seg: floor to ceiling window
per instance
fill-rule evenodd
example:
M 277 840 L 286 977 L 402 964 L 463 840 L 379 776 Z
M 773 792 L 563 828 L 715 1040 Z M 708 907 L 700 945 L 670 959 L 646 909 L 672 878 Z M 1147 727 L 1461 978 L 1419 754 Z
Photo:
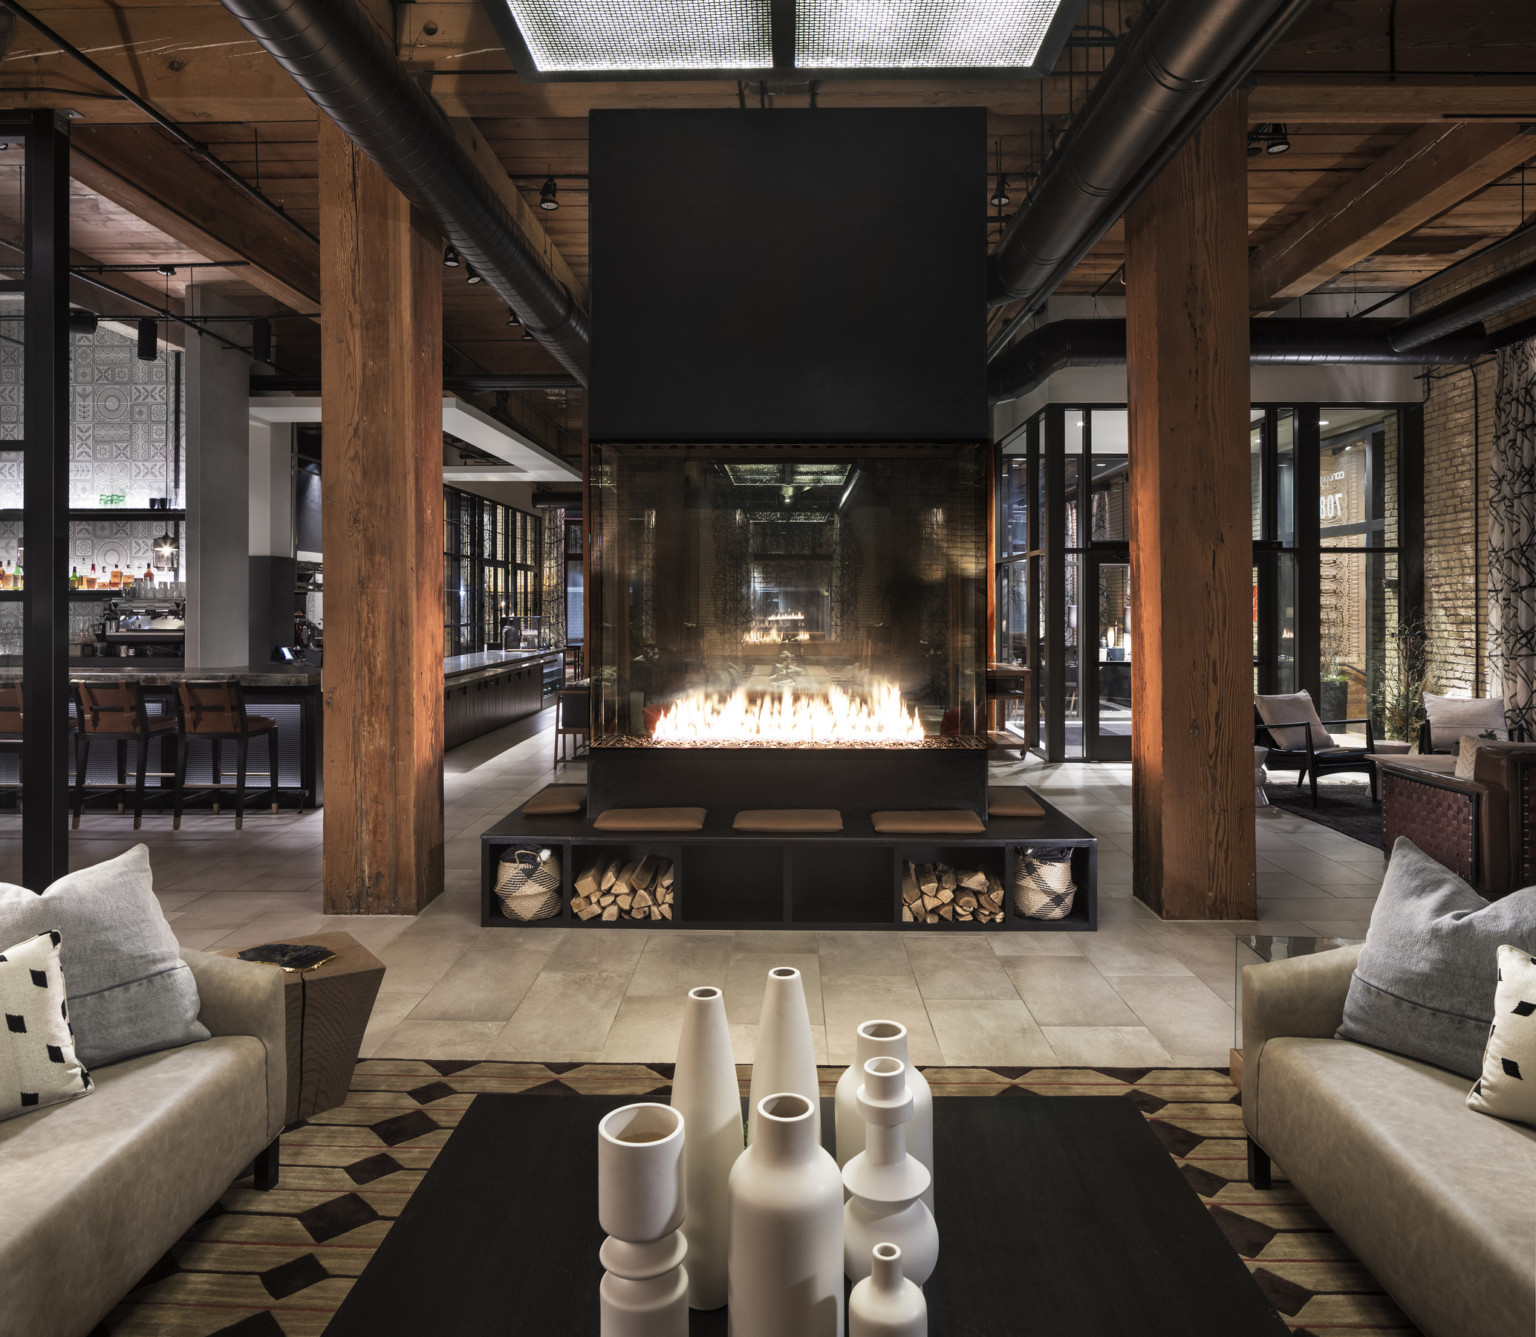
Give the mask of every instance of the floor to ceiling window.
M 444 487 L 444 654 L 448 656 L 501 648 L 503 629 L 510 623 L 518 637 L 525 628 L 536 632 L 541 606 L 540 562 L 542 547 L 542 517 L 451 487 Z
M 1364 406 L 1254 405 L 1247 438 L 1251 489 L 1253 681 L 1257 693 L 1310 692 L 1324 720 L 1362 720 L 1374 712 L 1383 676 L 1392 670 L 1396 629 L 1422 602 L 1421 412 L 1418 406 Z M 1124 406 L 1047 406 L 1000 446 L 998 499 L 997 658 L 1032 669 L 1033 717 L 1010 716 L 1005 726 L 1048 761 L 1128 758 L 1132 726 L 1131 681 L 1136 639 L 1131 613 L 1128 422 Z M 1318 508 L 1313 512 L 1308 489 L 1297 480 L 1318 479 Z

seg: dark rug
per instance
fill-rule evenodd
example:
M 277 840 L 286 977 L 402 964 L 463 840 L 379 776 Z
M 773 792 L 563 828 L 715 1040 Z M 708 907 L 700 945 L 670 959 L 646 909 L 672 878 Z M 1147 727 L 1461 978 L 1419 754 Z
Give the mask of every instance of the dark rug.
M 1265 784 L 1265 792 L 1272 805 L 1383 850 L 1381 804 L 1372 800 L 1368 785 L 1324 780 L 1319 782 L 1317 806 L 1313 807 L 1309 787 L 1296 785 L 1292 779 Z
M 629 1094 L 665 1101 L 670 1089 L 671 1065 L 374 1060 L 359 1062 L 347 1102 L 284 1133 L 279 1188 L 263 1194 L 240 1180 L 180 1241 L 105 1320 L 93 1337 L 319 1337 L 475 1095 L 481 1092 L 529 1092 L 557 1099 L 565 1094 Z M 1295 1337 L 1419 1337 L 1417 1329 L 1278 1171 L 1272 1191 L 1254 1191 L 1248 1184 L 1239 1098 L 1225 1071 L 1205 1069 L 946 1068 L 924 1069 L 936 1096 L 982 1098 L 1121 1096 L 1137 1106 Z M 831 1095 L 841 1069 L 821 1068 L 822 1094 Z M 744 1094 L 751 1070 L 739 1068 Z

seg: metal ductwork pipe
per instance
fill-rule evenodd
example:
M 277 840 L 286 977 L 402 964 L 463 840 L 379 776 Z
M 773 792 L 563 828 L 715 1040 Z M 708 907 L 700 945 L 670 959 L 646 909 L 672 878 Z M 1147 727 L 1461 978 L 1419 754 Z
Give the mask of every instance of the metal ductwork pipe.
M 1282 14 L 1287 20 L 1301 7 L 1292 0 L 1164 0 L 1129 48 L 1119 53 L 1093 89 L 1061 151 L 1047 163 L 1043 179 L 1010 223 L 989 264 L 989 301 L 992 306 L 1023 299 L 1044 301 L 1048 282 L 1161 145 L 1183 125 L 1190 132 L 1215 106 L 1214 100 L 1191 122 L 1203 98 L 1217 86 L 1228 87 L 1246 74 L 1281 29 L 1271 23 Z
M 1451 334 L 1536 298 L 1536 262 L 1532 262 L 1395 324 L 1391 334 L 1391 345 L 1398 350 L 1415 350 L 1432 341 Z
M 1497 347 L 1531 332 L 1523 326 L 1489 336 L 1478 329 L 1405 352 L 1394 348 L 1390 339 L 1397 321 L 1341 318 L 1293 319 L 1267 318 L 1250 321 L 1250 362 L 1259 365 L 1343 365 L 1347 364 L 1454 365 L 1467 363 Z M 1026 335 L 989 367 L 989 400 L 994 403 L 1018 398 L 1031 392 L 1053 374 L 1068 367 L 1122 365 L 1126 362 L 1126 322 L 1122 319 L 1068 320 L 1050 323 Z
M 430 217 L 497 294 L 518 312 L 528 330 L 584 385 L 591 365 L 588 321 L 572 295 L 548 275 L 535 254 L 524 243 L 503 203 L 458 141 L 440 108 L 406 73 L 387 38 L 353 0 L 224 0 L 225 6 L 295 80 L 319 109 L 336 123 L 423 214 Z

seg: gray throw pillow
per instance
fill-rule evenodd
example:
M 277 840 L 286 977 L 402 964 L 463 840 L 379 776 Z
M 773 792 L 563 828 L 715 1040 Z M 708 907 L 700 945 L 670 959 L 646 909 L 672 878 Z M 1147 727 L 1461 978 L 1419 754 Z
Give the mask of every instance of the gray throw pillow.
M 1472 1079 L 1480 1075 L 1498 984 L 1498 949 L 1506 943 L 1536 954 L 1536 888 L 1523 889 L 1492 903 L 1405 838 L 1397 839 L 1345 1003 L 1343 1021 L 1336 1036 L 1424 1061 Z
M 192 973 L 180 957 L 177 941 L 153 893 L 148 851 L 142 844 L 118 857 L 60 878 L 40 895 L 17 885 L 0 883 L 0 942 L 11 943 L 51 930 L 61 933 L 61 962 L 78 1057 L 88 1070 L 136 1055 L 207 1039 L 210 1032 L 198 1021 L 199 999 Z

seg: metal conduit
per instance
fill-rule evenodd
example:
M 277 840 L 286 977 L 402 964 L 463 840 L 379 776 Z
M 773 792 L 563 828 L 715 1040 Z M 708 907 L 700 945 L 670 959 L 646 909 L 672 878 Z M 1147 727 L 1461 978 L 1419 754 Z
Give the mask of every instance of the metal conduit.
M 590 330 L 586 316 L 570 293 L 551 277 L 518 232 L 504 204 L 458 141 L 442 110 L 408 75 L 385 36 L 354 0 L 223 0 L 226 7 L 296 81 L 318 108 L 338 125 L 422 213 L 430 217 L 497 294 L 518 312 L 528 330 L 584 385 L 590 365 Z
M 1532 333 L 1533 321 L 1488 335 L 1479 329 L 1403 351 L 1395 348 L 1390 340 L 1396 321 L 1340 318 L 1296 319 L 1267 318 L 1250 321 L 1250 362 L 1259 365 L 1393 364 L 1400 365 L 1451 365 L 1468 363 L 1498 347 Z M 994 403 L 1018 398 L 1031 392 L 1053 374 L 1068 367 L 1123 365 L 1126 361 L 1126 322 L 1122 319 L 1054 321 L 1026 335 L 989 367 L 989 400 Z

